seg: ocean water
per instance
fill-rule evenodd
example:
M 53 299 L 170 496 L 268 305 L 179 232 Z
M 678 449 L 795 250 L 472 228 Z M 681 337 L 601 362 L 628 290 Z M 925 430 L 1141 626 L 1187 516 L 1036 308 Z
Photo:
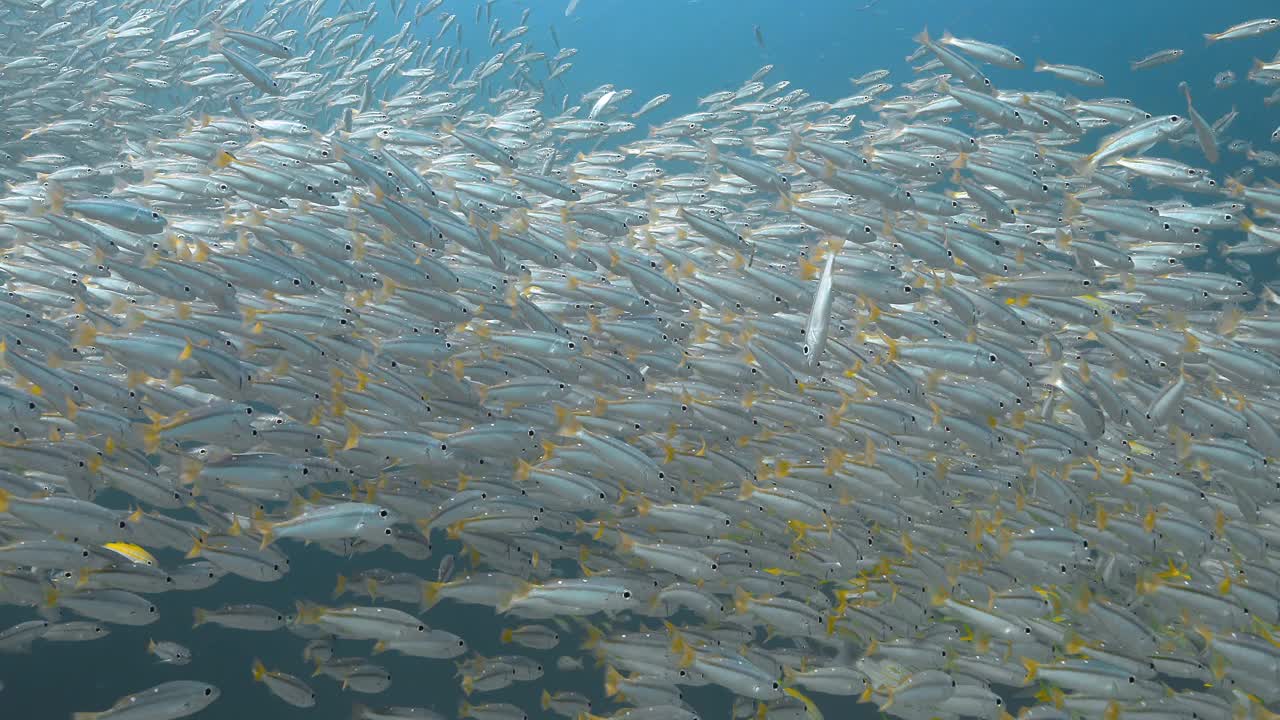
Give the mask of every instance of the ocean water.
M 1211 121 L 1236 106 L 1242 113 L 1231 133 L 1264 149 L 1280 115 L 1262 104 L 1263 90 L 1243 79 L 1254 56 L 1269 60 L 1275 46 L 1273 37 L 1205 47 L 1201 34 L 1277 11 L 1275 2 L 1248 0 L 1212 3 L 1200 0 L 1040 2 L 1004 0 L 700 0 L 581 0 L 571 17 L 564 17 L 565 0 L 495 0 L 492 13 L 508 29 L 531 7 L 529 41 L 553 51 L 552 28 L 561 45 L 580 49 L 571 71 L 548 91 L 553 105 L 606 83 L 633 90 L 633 106 L 663 91 L 673 96 L 667 105 L 643 120 L 634 138 L 658 122 L 695 109 L 697 98 L 714 91 L 735 88 L 764 63 L 776 65 L 768 80 L 786 79 L 818 100 L 852 95 L 849 79 L 878 68 L 890 69 L 889 83 L 913 79 L 904 59 L 916 46 L 911 37 L 926 27 L 936 36 L 944 30 L 1012 47 L 1030 64 L 1037 59 L 1090 66 L 1107 76 L 1105 90 L 1076 87 L 1040 73 L 987 69 L 996 86 L 1126 98 L 1154 113 L 1181 113 L 1186 105 L 1176 86 L 1183 79 L 1192 85 L 1198 110 Z M 337 574 L 378 566 L 434 578 L 438 561 L 459 548 L 439 537 L 431 560 L 414 563 L 384 551 L 347 560 L 293 544 L 287 546 L 293 569 L 283 581 L 263 585 L 228 576 L 209 591 L 155 595 L 161 620 L 142 628 L 115 626 L 107 639 L 88 643 L 40 644 L 30 655 L 0 655 L 0 720 L 61 720 L 74 711 L 105 709 L 119 696 L 166 680 L 196 678 L 219 685 L 223 697 L 198 717 L 208 720 L 346 719 L 354 702 L 378 705 L 424 705 L 450 715 L 463 700 L 453 662 L 382 655 L 375 659 L 393 672 L 394 684 L 385 694 L 366 697 L 343 691 L 327 677 L 311 680 L 320 698 L 316 708 L 302 710 L 283 705 L 250 679 L 250 660 L 305 677 L 310 671 L 301 658 L 302 640 L 283 632 L 255 633 L 191 626 L 192 609 L 256 601 L 291 613 L 296 600 L 327 602 Z M 518 651 L 541 659 L 548 672 L 541 680 L 494 693 L 493 699 L 516 703 L 538 718 L 541 690 L 576 690 L 601 699 L 603 670 L 578 649 L 583 637 L 567 637 L 555 652 Z M 482 609 L 445 602 L 422 615 L 428 624 L 464 635 L 474 652 L 488 655 L 513 651 L 497 641 L 504 620 Z M 447 0 L 420 28 L 424 40 L 434 34 L 442 11 L 456 13 L 473 63 L 487 56 L 484 24 L 475 25 L 475 0 Z M 187 667 L 158 666 L 144 651 L 149 638 L 181 641 L 195 653 Z M 691 687 L 685 696 L 706 718 L 729 717 L 730 697 L 721 691 Z M 1128 62 L 1169 46 L 1186 49 L 1186 56 L 1174 64 L 1131 74 Z M 819 698 L 827 718 L 869 718 L 878 715 L 872 706 Z M 584 655 L 585 670 L 565 673 L 553 669 L 557 655 Z M 31 610 L 0 606 L 0 628 L 32 617 Z M 1241 78 L 1232 89 L 1214 90 L 1212 76 L 1230 68 Z M 387 10 L 369 32 L 382 37 L 399 29 Z M 1273 257 L 1254 266 L 1259 280 L 1275 278 Z M 338 643 L 338 655 L 356 656 L 368 643 Z M 1239 155 L 1227 154 L 1220 175 L 1244 163 Z M 765 43 L 759 47 L 753 29 L 758 27 Z M 170 554 L 159 557 L 164 564 L 179 560 Z

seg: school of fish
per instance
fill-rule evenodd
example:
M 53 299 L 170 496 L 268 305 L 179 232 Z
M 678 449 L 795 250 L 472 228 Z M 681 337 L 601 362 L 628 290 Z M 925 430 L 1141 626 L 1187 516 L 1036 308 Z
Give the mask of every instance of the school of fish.
M 290 609 L 245 602 L 195 611 L 195 624 L 295 638 L 297 666 L 269 668 L 245 650 L 245 678 L 260 684 L 262 705 L 315 706 L 317 681 L 356 693 L 355 718 L 698 718 L 681 688 L 718 685 L 736 717 L 815 718 L 839 695 L 899 718 L 1274 718 L 1280 690 L 1280 298 L 1250 271 L 1280 251 L 1280 188 L 1251 166 L 1227 178 L 1204 168 L 1230 153 L 1263 169 L 1280 161 L 1261 138 L 1228 139 L 1235 112 L 1211 123 L 1196 112 L 1190 87 L 1170 88 L 1167 108 L 1103 97 L 1104 75 L 1084 66 L 1027 60 L 1001 45 L 924 31 L 915 38 L 916 76 L 892 82 L 886 69 L 856 76 L 851 96 L 822 101 L 761 69 L 740 86 L 698 98 L 696 110 L 644 129 L 642 117 L 667 101 L 607 85 L 576 98 L 557 93 L 575 51 L 537 47 L 526 16 L 510 30 L 491 18 L 493 2 L 448 2 L 486 32 L 494 55 L 476 63 L 460 48 L 462 22 L 443 1 L 359 4 L 181 0 L 159 11 L 138 0 L 5 0 L 0 5 L 0 281 L 0 604 L 26 608 L 30 619 L 0 631 L 0 652 L 23 653 L 156 621 L 170 592 L 203 592 L 228 576 L 266 583 L 288 578 L 289 555 L 329 553 L 344 563 L 333 597 L 300 597 Z M 228 691 L 195 678 L 121 689 L 117 704 L 76 713 L 76 720 L 166 720 L 199 713 Z M 458 708 L 377 705 L 393 679 L 376 657 L 383 651 L 421 658 L 426 687 L 459 682 L 467 700 Z M 198 635 L 155 639 L 128 661 L 184 666 L 202 651 Z M 433 627 L 433 608 L 448 602 L 491 607 L 500 626 Z M 1080 94 L 995 88 L 986 66 L 1072 84 Z M 1258 18 L 1206 36 L 1208 43 L 1268 43 L 1278 20 Z M 594 696 L 555 687 L 548 669 L 599 668 Z M 1238 69 L 1244 81 L 1280 89 L 1279 58 Z M 541 709 L 504 702 L 504 687 L 543 682 Z M 485 657 L 467 647 L 474 634 L 499 634 L 511 653 Z M 1132 61 L 1134 73 L 1181 59 L 1172 48 Z M 366 31 L 390 15 L 402 29 L 386 38 Z M 336 641 L 357 641 L 363 655 L 339 656 Z

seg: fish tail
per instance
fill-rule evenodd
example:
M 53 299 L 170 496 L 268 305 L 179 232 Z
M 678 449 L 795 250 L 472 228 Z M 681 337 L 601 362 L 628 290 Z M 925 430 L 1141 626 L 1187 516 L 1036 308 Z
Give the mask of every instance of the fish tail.
M 604 638 L 603 632 L 597 626 L 588 623 L 586 629 L 587 637 L 581 647 L 584 650 L 594 650 L 599 647 Z
M 317 604 L 299 601 L 295 603 L 297 611 L 297 621 L 301 624 L 314 624 L 319 621 L 324 614 L 325 608 Z
M 144 450 L 149 454 L 155 453 L 159 449 L 160 441 L 160 425 L 157 423 L 147 427 L 143 431 L 143 438 Z
M 884 342 L 888 350 L 886 357 L 889 362 L 895 361 L 899 356 L 899 348 L 896 340 L 893 339 L 882 333 L 880 339 Z
M 1033 659 L 1025 657 L 1021 659 L 1021 663 L 1026 671 L 1026 675 L 1023 681 L 1024 685 L 1029 684 L 1037 677 L 1040 665 Z
M 47 196 L 50 211 L 56 214 L 63 214 L 65 205 L 65 192 L 61 186 L 55 183 L 51 183 L 48 187 Z
M 275 538 L 273 530 L 273 524 L 268 521 L 255 518 L 252 522 L 255 530 L 261 534 L 260 551 L 265 549 L 273 542 Z
M 215 155 L 211 162 L 212 167 L 215 169 L 223 169 L 229 166 L 236 161 L 236 158 L 228 152 L 224 150 L 219 150 Z
M 3 489 L 0 489 L 0 513 L 8 512 L 10 504 L 11 494 L 7 491 Z
M 619 686 L 625 679 L 617 669 L 612 666 L 607 666 L 605 676 L 605 691 L 607 697 L 615 697 L 620 693 Z
M 533 469 L 533 465 L 522 459 L 517 459 L 517 466 L 514 476 L 514 480 L 518 482 L 522 482 L 528 480 Z
M 215 22 L 210 30 L 209 39 L 209 47 L 211 51 L 216 52 L 220 50 L 222 42 L 226 36 L 226 31 L 221 23 Z
M 445 583 L 430 581 L 423 581 L 421 589 L 421 595 L 420 606 L 424 609 L 432 607 L 438 602 L 440 591 Z
M 802 702 L 805 708 L 806 715 L 809 720 L 819 720 L 823 717 L 821 712 L 813 701 L 794 687 L 788 687 L 783 689 L 784 693 Z
M 262 682 L 266 675 L 267 671 L 260 659 L 255 658 L 252 662 L 251 671 L 255 682 Z
M 342 449 L 345 451 L 350 450 L 358 446 L 361 434 L 360 428 L 352 422 L 347 422 L 347 437 Z

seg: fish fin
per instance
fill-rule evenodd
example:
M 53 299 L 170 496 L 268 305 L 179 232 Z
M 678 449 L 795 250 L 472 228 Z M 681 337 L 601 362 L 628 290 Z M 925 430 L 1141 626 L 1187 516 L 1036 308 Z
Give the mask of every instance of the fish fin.
M 301 601 L 295 602 L 297 613 L 297 621 L 301 624 L 315 624 L 322 618 L 325 612 L 325 608 L 317 604 Z
M 272 522 L 256 517 L 251 520 L 254 530 L 261 535 L 260 551 L 266 549 L 275 539 Z
M 1031 683 L 1038 675 L 1040 664 L 1031 658 L 1024 657 L 1019 660 L 1026 670 L 1026 675 L 1023 681 L 1024 685 Z
M 48 187 L 47 192 L 47 199 L 50 211 L 56 214 L 62 214 L 64 210 L 65 198 L 65 191 L 61 186 L 55 183 L 51 183 Z
M 445 583 L 430 581 L 423 581 L 421 589 L 421 593 L 420 608 L 425 609 L 433 607 L 438 601 L 440 590 L 444 587 Z

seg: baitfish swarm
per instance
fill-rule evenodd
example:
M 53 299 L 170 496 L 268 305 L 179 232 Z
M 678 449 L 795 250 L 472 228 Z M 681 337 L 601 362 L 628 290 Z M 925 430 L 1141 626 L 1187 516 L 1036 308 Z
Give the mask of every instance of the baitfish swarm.
M 478 63 L 445 39 L 462 29 L 440 0 L 336 11 L 321 0 L 270 3 L 179 1 L 159 12 L 138 2 L 6 0 L 0 8 L 0 244 L 0 381 L 0 600 L 34 618 L 0 632 L 0 651 L 27 652 L 157 620 L 167 592 L 203 592 L 228 575 L 265 583 L 287 578 L 290 554 L 330 553 L 345 564 L 335 598 L 301 597 L 285 612 L 254 600 L 196 611 L 196 625 L 296 636 L 305 660 L 290 668 L 242 658 L 265 704 L 317 705 L 314 681 L 375 697 L 392 683 L 376 652 L 421 657 L 425 683 L 455 682 L 439 659 L 454 659 L 467 700 L 455 716 L 506 720 L 531 716 L 694 719 L 683 689 L 717 685 L 738 717 L 815 718 L 840 695 L 900 718 L 1270 718 L 1280 695 L 1280 444 L 1280 296 L 1251 277 L 1249 260 L 1280 251 L 1280 190 L 1244 171 L 1221 183 L 1199 165 L 1235 151 L 1266 168 L 1280 159 L 1226 135 L 1236 114 L 1210 122 L 1197 113 L 1187 86 L 1157 113 L 1121 99 L 995 88 L 982 69 L 991 64 L 1097 95 L 1106 78 L 1080 65 L 1025 61 L 1011 50 L 978 40 L 918 35 L 918 78 L 892 85 L 883 69 L 856 78 L 856 94 L 825 102 L 759 71 L 740 87 L 701 97 L 696 111 L 641 131 L 634 122 L 670 97 L 639 103 L 613 85 L 553 103 L 574 51 L 543 52 L 529 39 L 527 17 L 509 31 L 476 5 L 494 55 Z M 120 689 L 120 702 L 77 719 L 158 720 L 198 714 L 227 692 L 197 678 Z M 540 682 L 548 665 L 599 668 L 597 694 L 543 687 L 541 709 L 505 702 L 505 687 Z M 502 628 L 433 627 L 434 607 L 455 602 L 489 606 Z M 202 654 L 199 634 L 154 640 L 135 658 L 180 667 Z M 453 717 L 424 691 L 423 707 L 355 705 L 359 720 Z M 1261 36 L 1278 24 L 1261 18 L 1206 36 L 1211 43 Z M 475 633 L 499 634 L 512 652 L 485 658 L 467 647 Z M 1280 61 L 1256 62 L 1247 80 L 1280 87 Z M 1171 48 L 1133 61 L 1135 73 L 1184 57 Z M 365 34 L 379 15 L 404 24 L 389 38 Z M 453 542 L 459 555 L 427 562 L 433 543 Z M 1177 199 L 1143 201 L 1138 188 Z

